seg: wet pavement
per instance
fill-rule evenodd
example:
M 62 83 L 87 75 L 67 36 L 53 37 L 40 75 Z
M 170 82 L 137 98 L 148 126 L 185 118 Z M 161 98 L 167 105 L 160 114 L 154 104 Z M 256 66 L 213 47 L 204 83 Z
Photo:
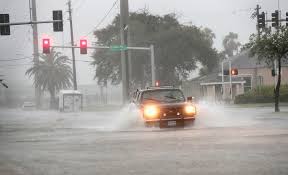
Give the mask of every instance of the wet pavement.
M 142 122 L 137 119 L 136 115 L 125 109 L 118 111 L 85 112 L 79 113 L 59 113 L 55 111 L 23 111 L 19 109 L 0 109 L 0 174 L 9 175 L 25 174 L 30 175 L 49 174 L 121 174 L 204 174 L 288 174 L 288 107 L 281 107 L 282 112 L 276 114 L 271 107 L 248 108 L 233 106 L 224 106 L 209 104 L 198 105 L 198 115 L 195 123 L 184 128 L 145 128 Z

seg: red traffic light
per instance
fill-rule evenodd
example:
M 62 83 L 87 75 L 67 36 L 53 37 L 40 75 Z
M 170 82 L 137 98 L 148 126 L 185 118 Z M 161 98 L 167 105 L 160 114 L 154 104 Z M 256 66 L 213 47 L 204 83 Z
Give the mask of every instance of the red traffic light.
M 86 39 L 82 39 L 81 41 L 80 39 L 80 54 L 87 54 L 87 40 Z
M 231 69 L 231 75 L 238 75 L 238 69 Z
M 44 41 L 42 41 L 43 47 L 43 53 L 48 54 L 50 53 L 50 39 L 46 39 L 48 38 L 42 40 Z
M 156 87 L 159 87 L 160 86 L 160 82 L 158 81 L 156 81 L 155 84 Z

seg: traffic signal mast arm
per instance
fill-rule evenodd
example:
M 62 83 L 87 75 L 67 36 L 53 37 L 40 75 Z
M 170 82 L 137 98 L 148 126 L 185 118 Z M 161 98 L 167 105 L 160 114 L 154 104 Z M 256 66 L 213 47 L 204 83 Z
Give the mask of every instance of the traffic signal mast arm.
M 0 23 L 0 26 L 6 26 L 9 25 L 7 26 L 11 25 L 9 26 L 16 25 L 26 25 L 37 24 L 50 23 L 59 22 L 63 22 L 63 20 L 54 20 L 50 21 L 37 21 L 23 22 L 8 23 Z
M 128 47 L 123 45 L 119 45 L 116 47 L 120 49 L 119 50 L 117 51 L 122 51 L 121 49 L 130 50 L 145 50 L 150 51 L 151 55 L 151 66 L 152 74 L 151 72 L 152 78 L 152 85 L 156 84 L 155 83 L 155 57 L 154 46 L 152 45 L 149 47 Z M 84 48 L 87 49 L 111 49 L 111 51 L 113 47 L 115 48 L 115 46 L 92 46 L 92 47 L 87 46 L 87 41 L 88 40 L 84 40 L 86 43 L 86 44 Z M 81 41 L 80 42 L 80 46 L 51 46 L 48 48 L 80 48 L 80 54 L 81 52 L 81 48 L 83 49 L 83 44 L 83 42 L 81 47 Z M 43 39 L 43 43 L 44 41 L 46 39 Z M 43 50 L 44 52 L 44 47 Z
M 111 49 L 111 46 L 89 46 L 91 47 L 87 46 L 87 49 Z M 151 50 L 151 48 L 149 47 L 127 47 L 128 50 Z M 52 48 L 82 48 L 79 46 L 49 46 Z
M 285 19 L 279 19 L 279 22 L 285 22 L 287 20 Z M 274 22 L 271 20 L 266 20 L 266 22 Z

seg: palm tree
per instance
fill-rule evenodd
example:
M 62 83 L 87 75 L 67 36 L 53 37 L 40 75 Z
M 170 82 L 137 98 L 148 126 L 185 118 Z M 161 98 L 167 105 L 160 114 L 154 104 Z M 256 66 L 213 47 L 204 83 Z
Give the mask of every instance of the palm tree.
M 71 67 L 67 64 L 69 64 L 69 60 L 67 56 L 61 55 L 61 53 L 59 52 L 53 52 L 53 50 L 50 54 L 46 54 L 40 55 L 41 58 L 37 64 L 35 64 L 30 68 L 26 71 L 26 75 L 29 75 L 30 78 L 37 75 L 38 78 L 34 78 L 34 85 L 37 87 L 41 88 L 41 91 L 48 91 L 50 94 L 50 108 L 56 108 L 55 104 L 56 100 L 55 96 L 57 92 L 61 89 L 63 89 L 71 87 L 72 83 L 72 72 Z

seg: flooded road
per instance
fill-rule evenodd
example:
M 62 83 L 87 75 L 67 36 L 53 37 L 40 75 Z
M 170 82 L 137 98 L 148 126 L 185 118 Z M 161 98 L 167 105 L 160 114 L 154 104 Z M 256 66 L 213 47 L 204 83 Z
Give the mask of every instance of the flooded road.
M 233 106 L 227 106 L 200 104 L 198 108 L 198 115 L 195 123 L 184 128 L 168 128 L 164 129 L 154 128 L 146 128 L 129 109 L 109 111 L 73 113 L 59 113 L 55 111 L 24 111 L 13 109 L 1 109 L 0 116 L 0 174 L 16 175 L 21 174 L 34 175 L 45 174 L 121 174 L 199 174 L 288 174 L 288 107 L 281 108 L 282 112 L 278 114 L 273 113 L 273 108 L 267 107 L 248 108 Z

